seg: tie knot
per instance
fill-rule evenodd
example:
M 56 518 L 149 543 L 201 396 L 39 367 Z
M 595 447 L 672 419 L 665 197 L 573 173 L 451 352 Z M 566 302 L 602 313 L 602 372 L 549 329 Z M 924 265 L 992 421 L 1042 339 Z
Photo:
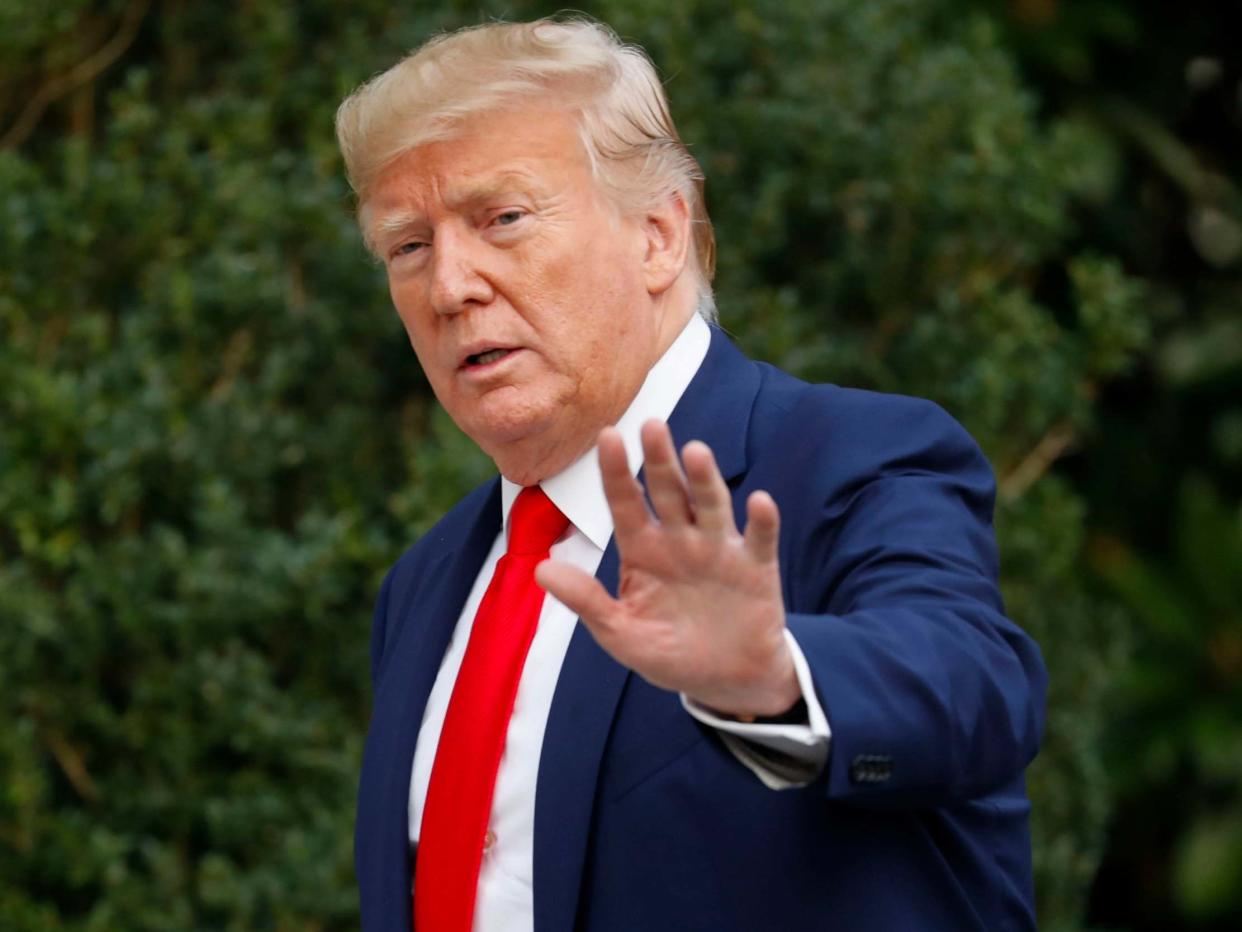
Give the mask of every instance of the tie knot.
M 568 525 L 569 521 L 538 486 L 523 488 L 514 502 L 510 515 L 510 528 L 507 552 L 511 554 L 522 554 L 531 555 L 546 554 Z

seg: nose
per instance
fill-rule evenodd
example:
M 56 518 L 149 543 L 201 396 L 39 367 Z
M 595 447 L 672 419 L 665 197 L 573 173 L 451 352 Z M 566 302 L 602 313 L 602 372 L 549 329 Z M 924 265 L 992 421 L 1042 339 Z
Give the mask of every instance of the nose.
M 483 266 L 485 245 L 467 231 L 446 224 L 436 233 L 432 247 L 431 305 L 437 314 L 448 315 L 460 313 L 474 306 L 485 305 L 493 299 L 494 292 Z

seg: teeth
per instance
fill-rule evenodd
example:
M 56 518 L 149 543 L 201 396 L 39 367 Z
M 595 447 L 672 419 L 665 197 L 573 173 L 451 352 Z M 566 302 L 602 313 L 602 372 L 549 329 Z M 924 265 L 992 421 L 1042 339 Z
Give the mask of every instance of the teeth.
M 508 354 L 509 350 L 505 349 L 496 349 L 484 353 L 475 355 L 474 360 L 475 364 L 482 365 L 490 363 L 499 359 Z

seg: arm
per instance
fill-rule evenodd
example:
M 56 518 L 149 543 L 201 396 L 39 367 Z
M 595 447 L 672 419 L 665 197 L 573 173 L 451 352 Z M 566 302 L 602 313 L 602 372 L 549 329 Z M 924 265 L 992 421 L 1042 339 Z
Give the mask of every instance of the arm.
M 918 429 L 861 485 L 831 499 L 818 514 L 806 513 L 796 533 L 803 545 L 792 558 L 796 584 L 787 624 L 807 657 L 821 701 L 834 728 L 834 744 L 827 776 L 827 794 L 878 804 L 916 802 L 921 798 L 971 798 L 995 788 L 1027 765 L 1038 748 L 1047 678 L 1037 646 L 1004 615 L 997 586 L 995 546 L 991 526 L 993 483 L 990 469 L 970 437 L 943 412 L 929 404 L 920 407 Z M 881 779 L 858 779 L 856 760 L 889 760 L 889 773 Z
M 601 466 L 614 511 L 623 569 L 620 596 L 615 601 L 593 581 L 545 564 L 539 580 L 579 613 L 605 650 L 655 684 L 682 692 L 701 705 L 734 716 L 779 714 L 795 702 L 799 689 L 784 634 L 790 631 L 804 654 L 832 732 L 832 748 L 824 783 L 830 796 L 877 804 L 918 805 L 979 795 L 1017 775 L 1035 753 L 1041 723 L 1045 674 L 1036 647 L 1001 613 L 991 521 L 991 471 L 967 434 L 936 406 L 905 398 L 824 406 L 813 396 L 807 409 L 780 419 L 795 436 L 769 439 L 744 486 L 775 489 L 785 517 L 776 558 L 777 501 L 763 492 L 737 493 L 749 513 L 744 539 L 733 524 L 731 497 L 701 444 L 684 449 L 685 477 L 666 468 L 672 443 L 662 451 L 654 425 L 643 433 L 654 516 L 624 466 L 610 463 L 601 437 Z

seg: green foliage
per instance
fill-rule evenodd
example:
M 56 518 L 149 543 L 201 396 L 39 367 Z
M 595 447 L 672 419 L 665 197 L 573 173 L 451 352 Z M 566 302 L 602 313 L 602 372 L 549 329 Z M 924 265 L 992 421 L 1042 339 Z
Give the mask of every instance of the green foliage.
M 1181 489 L 1176 530 L 1176 562 L 1169 566 L 1155 565 L 1117 541 L 1101 542 L 1094 561 L 1139 621 L 1139 649 L 1125 679 L 1126 715 L 1118 722 L 1132 758 L 1125 790 L 1154 787 L 1161 793 L 1181 794 L 1181 825 L 1167 827 L 1175 834 L 1174 891 L 1185 914 L 1202 919 L 1242 914 L 1242 791 L 1242 730 L 1242 596 L 1242 510 L 1231 510 L 1203 479 L 1191 479 Z
M 1092 898 L 1092 917 L 1102 925 L 1142 930 L 1235 928 L 1242 919 L 1242 903 L 1235 894 L 1242 876 L 1242 828 L 1236 815 L 1237 757 L 1242 735 L 1236 700 L 1242 669 L 1229 658 L 1237 637 L 1237 600 L 1228 587 L 1239 577 L 1234 525 L 1242 496 L 1242 321 L 1242 142 L 1237 121 L 1239 74 L 1230 39 L 1242 29 L 1242 7 L 1225 1 L 1200 4 L 1192 17 L 1176 6 L 1099 0 L 1072 3 L 1015 3 L 1004 25 L 1007 44 L 1044 98 L 1088 134 L 1111 141 L 1112 160 L 1076 160 L 1102 179 L 1077 217 L 1098 256 L 1142 273 L 1151 337 L 1145 337 L 1094 297 L 1098 317 L 1114 334 L 1120 380 L 1100 393 L 1089 451 L 1076 470 L 1091 507 L 1091 560 L 1136 625 L 1134 662 L 1127 668 L 1112 727 L 1106 732 L 1105 761 L 1117 800 L 1105 856 Z M 1125 364 L 1124 344 L 1147 340 L 1150 349 L 1137 367 Z M 1072 287 L 1084 297 L 1094 286 L 1075 275 Z M 1111 369 L 1115 355 L 1110 349 L 1098 361 Z
M 366 714 L 366 639 L 371 601 L 386 564 L 490 467 L 434 406 L 389 304 L 382 276 L 361 251 L 330 127 L 342 95 L 436 30 L 480 20 L 473 4 L 412 11 L 387 2 L 167 4 L 150 14 L 120 62 L 48 112 L 34 135 L 0 155 L 0 676 L 0 924 L 9 929 L 352 928 L 356 923 L 350 855 L 353 790 Z M 992 18 L 957 2 L 829 0 L 750 9 L 712 0 L 675 4 L 615 0 L 587 8 L 648 49 L 667 75 L 676 118 L 704 164 L 720 245 L 719 302 L 724 323 L 748 350 L 805 376 L 935 397 L 964 420 L 991 455 L 1002 484 L 998 520 L 1009 609 L 1043 644 L 1053 680 L 1046 748 L 1031 772 L 1040 908 L 1046 928 L 1075 926 L 1100 849 L 1109 800 L 1098 750 L 1112 675 L 1124 657 L 1124 621 L 1086 587 L 1083 571 L 1085 503 L 1047 469 L 1061 450 L 1093 429 L 1096 382 L 1121 370 L 1149 338 L 1143 290 L 1110 255 L 1078 248 L 1074 206 L 1105 198 L 1118 177 L 1116 144 L 1087 120 L 1041 118 Z M 82 17 L 119 19 L 109 3 L 22 11 L 22 33 L 0 31 L 0 128 L 81 35 Z M 515 2 L 487 11 L 519 19 L 554 11 L 550 4 Z M 16 20 L 13 5 L 0 2 L 0 24 Z

